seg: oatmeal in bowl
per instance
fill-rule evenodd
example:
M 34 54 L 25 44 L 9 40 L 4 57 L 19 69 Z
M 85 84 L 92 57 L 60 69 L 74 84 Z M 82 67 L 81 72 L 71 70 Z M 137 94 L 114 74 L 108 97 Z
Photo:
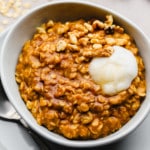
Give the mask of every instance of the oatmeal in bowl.
M 113 17 L 110 14 L 105 21 L 94 19 L 88 21 L 80 20 L 62 23 L 60 22 L 55 22 L 51 20 L 37 28 L 37 30 L 32 39 L 26 42 L 20 55 L 16 70 L 16 80 L 18 83 L 21 96 L 25 102 L 27 107 L 36 119 L 39 124 L 45 126 L 51 131 L 61 134 L 70 139 L 93 139 L 106 136 L 121 128 L 124 124 L 128 122 L 136 112 L 140 106 L 146 94 L 145 69 L 142 59 L 139 55 L 138 50 L 131 36 L 126 33 L 123 28 L 113 23 Z M 92 62 L 94 58 L 101 60 L 105 60 L 109 59 L 114 60 L 109 62 Z M 123 84 L 127 84 L 119 80 L 127 80 L 131 77 L 133 73 L 133 77 L 127 87 Z M 107 83 L 103 86 L 91 77 L 99 78 L 100 83 Z M 114 70 L 113 64 L 117 65 L 117 69 Z M 123 63 L 120 67 L 118 61 Z M 115 89 L 117 85 L 117 91 L 113 92 Z M 126 56 L 129 52 L 132 54 Z M 104 65 L 99 67 L 102 63 Z
M 148 112 L 150 104 L 148 100 L 149 94 L 146 92 L 149 88 L 149 83 L 146 82 L 149 75 L 148 62 L 148 57 L 144 51 L 150 53 L 148 49 L 149 45 L 146 37 L 134 24 L 112 11 L 99 6 L 98 7 L 91 3 L 77 2 L 66 2 L 65 4 L 58 2 L 42 6 L 35 10 L 18 22 L 12 31 L 8 35 L 6 41 L 11 43 L 9 47 L 5 42 L 3 48 L 3 57 L 2 62 L 11 61 L 10 57 L 6 56 L 12 45 L 16 52 L 14 56 L 11 56 L 13 64 L 9 71 L 2 67 L 2 81 L 9 97 L 16 109 L 33 129 L 46 138 L 57 143 L 69 146 L 82 147 L 103 145 L 117 140 L 128 134 L 140 124 Z M 11 42 L 12 36 L 17 33 L 17 38 L 21 37 L 21 40 L 15 45 Z M 40 18 L 36 18 L 28 27 L 24 24 L 38 14 Z M 73 5 L 71 15 L 66 12 L 70 10 Z M 58 17 L 63 10 L 64 12 L 61 18 Z M 83 9 L 87 10 L 79 16 Z M 24 28 L 28 31 L 26 33 L 22 32 Z M 15 93 L 15 97 L 12 95 L 9 93 Z M 48 9 L 50 13 L 45 13 Z M 144 44 L 141 43 L 141 37 L 142 39 Z

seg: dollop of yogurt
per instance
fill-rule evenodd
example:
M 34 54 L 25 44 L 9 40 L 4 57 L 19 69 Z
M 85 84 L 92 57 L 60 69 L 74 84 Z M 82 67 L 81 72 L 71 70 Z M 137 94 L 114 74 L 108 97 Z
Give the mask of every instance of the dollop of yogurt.
M 93 58 L 89 66 L 89 72 L 92 78 L 96 83 L 100 85 L 104 94 L 110 95 L 114 95 L 123 90 L 126 90 L 130 86 L 133 79 L 137 76 L 138 72 L 138 68 L 136 59 L 132 52 L 120 46 L 113 46 L 114 51 L 113 54 L 109 57 Z

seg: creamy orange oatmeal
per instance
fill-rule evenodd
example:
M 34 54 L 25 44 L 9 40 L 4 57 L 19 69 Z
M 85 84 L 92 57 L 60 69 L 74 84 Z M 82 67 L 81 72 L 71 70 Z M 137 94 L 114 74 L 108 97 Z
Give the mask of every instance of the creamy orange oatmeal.
M 105 21 L 94 19 L 86 21 L 82 19 L 74 21 L 69 21 L 64 23 L 51 20 L 37 28 L 37 32 L 33 36 L 33 38 L 27 41 L 24 45 L 16 67 L 16 78 L 21 96 L 27 107 L 29 109 L 39 125 L 45 126 L 48 130 L 52 131 L 70 139 L 94 139 L 106 136 L 118 130 L 132 118 L 139 108 L 146 94 L 145 69 L 142 59 L 139 54 L 135 43 L 131 36 L 126 33 L 123 28 L 113 22 L 113 16 L 107 15 Z M 136 61 L 138 70 L 131 82 L 129 87 L 111 95 L 104 92 L 100 84 L 97 84 L 89 72 L 89 67 L 93 59 L 98 58 L 111 57 L 114 52 L 114 46 L 118 46 L 129 50 L 133 55 Z

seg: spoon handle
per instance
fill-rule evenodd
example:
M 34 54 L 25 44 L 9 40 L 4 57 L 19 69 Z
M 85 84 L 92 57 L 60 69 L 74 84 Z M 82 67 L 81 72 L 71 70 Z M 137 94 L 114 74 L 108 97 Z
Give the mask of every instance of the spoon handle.
M 26 128 L 26 129 L 31 136 L 38 146 L 39 146 L 40 150 L 52 150 L 48 144 L 46 143 L 44 139 L 43 139 L 36 133 L 32 130 L 28 128 Z
M 45 141 L 42 137 L 32 130 L 22 118 L 18 119 L 18 121 L 25 129 L 36 143 L 39 147 L 40 149 L 41 150 L 51 150 L 50 145 L 49 146 L 47 142 L 46 144 L 46 139 Z
M 30 135 L 40 148 L 40 150 L 51 150 L 50 145 L 49 146 L 47 142 L 46 144 L 46 139 L 45 141 L 42 137 L 32 130 L 22 118 L 21 118 L 18 120 L 21 125 L 25 128 Z
M 40 149 L 41 150 L 52 150 L 50 146 L 51 145 L 47 145 L 49 144 L 45 141 L 47 140 L 45 140 L 36 133 L 31 129 L 24 124 L 21 120 L 10 119 L 6 118 L 0 116 L 0 118 L 1 120 L 14 122 L 20 124 L 29 134 L 39 147 Z

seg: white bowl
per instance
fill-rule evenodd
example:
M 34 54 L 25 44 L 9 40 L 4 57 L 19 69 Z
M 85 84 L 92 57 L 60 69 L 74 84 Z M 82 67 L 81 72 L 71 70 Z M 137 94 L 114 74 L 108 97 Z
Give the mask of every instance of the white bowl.
M 99 5 L 87 2 L 75 1 L 65 1 L 61 2 L 59 1 L 46 4 L 36 8 L 31 11 L 26 15 L 17 21 L 13 27 L 11 27 L 5 39 L 1 50 L 0 59 L 0 70 L 2 83 L 4 87 L 6 93 L 9 99 L 14 106 L 18 112 L 33 130 L 47 139 L 56 143 L 67 146 L 76 147 L 90 147 L 103 145 L 111 143 L 120 139 L 124 137 L 133 131 L 144 119 L 148 113 L 150 108 L 150 63 L 149 59 L 150 53 L 150 43 L 148 39 L 144 33 L 133 23 L 126 18 L 115 12 L 109 9 Z M 93 18 L 98 18 L 103 19 L 107 14 L 112 14 L 116 23 L 125 28 L 125 29 L 134 39 L 140 51 L 140 53 L 143 58 L 145 65 L 146 69 L 146 73 L 147 91 L 146 97 L 140 108 L 134 117 L 125 125 L 118 131 L 108 136 L 94 140 L 70 140 L 63 137 L 62 136 L 49 131 L 45 128 L 38 125 L 33 117 L 26 107 L 23 101 L 20 96 L 18 89 L 18 86 L 15 80 L 15 71 L 16 65 L 18 58 L 18 56 L 21 51 L 23 45 L 26 40 L 30 39 L 35 31 L 35 28 L 44 22 L 48 21 L 50 19 L 57 21 L 63 21 L 74 20 L 82 18 L 87 19 Z

